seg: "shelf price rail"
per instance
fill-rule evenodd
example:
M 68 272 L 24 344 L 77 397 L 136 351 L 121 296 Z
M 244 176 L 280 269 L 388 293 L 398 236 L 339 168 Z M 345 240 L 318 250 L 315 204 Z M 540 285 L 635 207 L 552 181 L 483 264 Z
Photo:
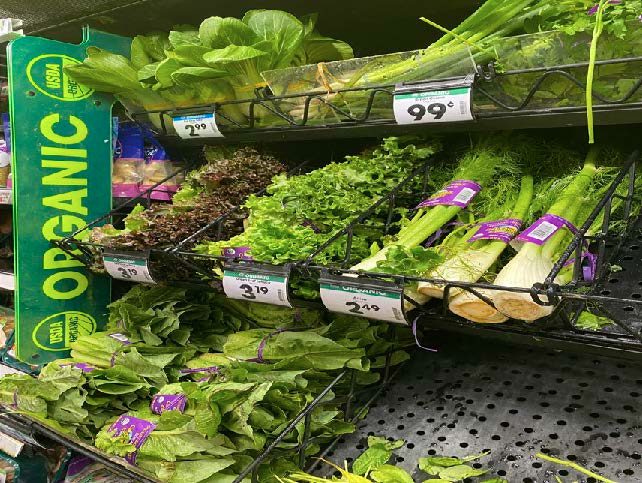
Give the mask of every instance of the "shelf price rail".
M 255 89 L 253 98 L 233 100 L 184 108 L 128 112 L 132 119 L 148 125 L 159 135 L 183 144 L 274 141 L 277 133 L 280 140 L 310 139 L 328 137 L 372 137 L 411 132 L 427 128 L 421 124 L 397 124 L 393 115 L 393 101 L 399 88 L 432 90 L 429 86 L 466 77 L 460 76 L 372 86 L 343 88 L 330 91 L 315 90 L 304 93 L 273 95 L 268 87 Z M 467 131 L 479 129 L 521 129 L 576 125 L 586 125 L 586 106 L 582 103 L 558 106 L 538 105 L 538 96 L 549 81 L 564 80 L 577 89 L 579 99 L 586 91 L 586 84 L 575 71 L 588 68 L 588 61 L 499 72 L 495 63 L 486 66 L 476 65 L 470 75 L 474 80 L 473 85 L 472 121 L 458 122 L 443 122 L 438 119 L 430 120 L 430 128 L 451 131 Z M 642 56 L 595 61 L 595 66 L 620 66 L 633 68 L 637 78 L 623 96 L 593 93 L 596 124 L 621 124 L 639 122 L 642 100 L 639 95 L 642 82 Z M 217 127 L 223 137 L 196 137 L 179 140 L 173 125 L 173 119 L 178 116 L 200 115 L 204 113 L 215 113 Z M 517 78 L 524 84 L 529 86 L 521 99 L 516 99 L 503 91 L 501 83 Z M 353 109 L 348 101 L 347 106 L 332 101 L 336 96 L 362 94 L 360 107 Z M 225 106 L 241 106 L 248 116 L 243 120 L 235 119 L 225 113 Z M 301 112 L 295 118 L 286 108 L 293 103 L 302 106 Z M 326 117 L 319 117 L 311 110 L 315 106 L 322 106 L 327 112 Z M 272 117 L 267 122 L 265 116 Z

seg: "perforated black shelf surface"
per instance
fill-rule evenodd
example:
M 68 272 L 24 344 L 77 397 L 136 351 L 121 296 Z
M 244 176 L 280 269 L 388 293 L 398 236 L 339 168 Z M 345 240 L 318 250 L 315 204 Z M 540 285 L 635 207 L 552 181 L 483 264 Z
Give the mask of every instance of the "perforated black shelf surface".
M 406 447 L 395 451 L 396 463 L 412 473 L 415 481 L 424 481 L 430 477 L 416 470 L 418 458 L 430 455 L 465 456 L 490 450 L 490 455 L 483 458 L 477 464 L 489 469 L 487 478 L 502 477 L 513 483 L 556 483 L 555 474 L 564 481 L 589 483 L 597 481 L 567 468 L 536 459 L 535 454 L 540 451 L 561 459 L 571 460 L 588 469 L 620 483 L 642 482 L 642 396 L 642 366 L 627 361 L 557 352 L 545 352 L 530 348 L 505 346 L 495 343 L 453 337 L 432 341 L 439 353 L 416 352 L 396 380 L 358 426 L 358 432 L 343 439 L 325 458 L 341 465 L 362 453 L 367 435 L 377 435 L 406 440 Z

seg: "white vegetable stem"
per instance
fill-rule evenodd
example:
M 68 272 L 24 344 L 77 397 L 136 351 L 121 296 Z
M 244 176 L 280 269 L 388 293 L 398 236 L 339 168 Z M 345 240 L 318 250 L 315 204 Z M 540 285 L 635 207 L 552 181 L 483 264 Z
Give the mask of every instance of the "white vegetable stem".
M 525 243 L 515 257 L 503 268 L 495 279 L 494 284 L 499 286 L 523 288 L 531 288 L 534 284 L 544 282 L 554 266 L 553 258 L 560 244 L 567 235 L 564 230 L 560 230 L 541 246 L 534 243 Z M 547 213 L 562 217 L 572 223 L 577 225 L 577 219 L 582 207 L 582 200 L 587 192 L 597 171 L 595 160 L 599 152 L 596 148 L 592 147 L 588 154 L 583 168 L 565 189 L 559 198 Z M 529 293 L 518 293 L 502 291 L 497 291 L 489 297 L 500 312 L 511 318 L 528 321 L 533 321 L 551 314 L 555 306 L 543 306 L 536 303 Z M 556 279 L 556 283 L 560 283 L 561 279 Z
M 508 245 L 502 241 L 498 240 L 479 240 L 447 260 L 427 275 L 426 278 L 437 279 L 454 282 L 477 282 L 493 265 Z M 520 191 L 516 201 L 510 212 L 503 215 L 507 218 L 523 220 L 527 213 L 533 198 L 533 176 L 524 176 L 521 181 Z M 420 293 L 432 297 L 443 298 L 445 285 L 427 282 L 421 282 L 418 289 Z M 453 288 L 449 291 L 451 296 L 457 295 L 462 289 Z
M 450 311 L 465 319 L 480 323 L 503 323 L 509 319 L 476 295 L 468 291 L 462 290 L 459 294 L 452 298 L 449 304 Z M 479 289 L 475 289 L 475 291 L 489 299 L 492 299 L 492 290 Z

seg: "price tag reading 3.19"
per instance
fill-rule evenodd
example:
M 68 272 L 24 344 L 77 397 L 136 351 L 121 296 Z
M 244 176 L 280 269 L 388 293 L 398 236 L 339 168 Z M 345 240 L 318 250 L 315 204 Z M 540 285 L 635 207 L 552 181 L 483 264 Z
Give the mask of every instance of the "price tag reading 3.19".
M 379 290 L 353 287 L 341 285 L 322 283 L 320 291 L 322 302 L 329 311 L 391 322 L 405 324 L 406 322 L 403 312 L 403 301 L 401 293 Z
M 248 273 L 224 270 L 223 286 L 225 294 L 230 298 L 255 302 L 292 307 L 288 299 L 288 277 L 270 274 Z
M 217 126 L 214 113 L 208 113 L 199 115 L 181 116 L 173 117 L 174 128 L 179 136 L 184 139 L 210 138 L 217 137 L 223 137 Z
M 153 284 L 157 283 L 151 277 L 147 259 L 130 257 L 119 255 L 111 255 L 104 254 L 103 259 L 105 269 L 113 278 L 121 280 L 142 283 Z
M 418 92 L 402 92 L 394 94 L 394 111 L 396 122 L 403 125 L 425 123 L 456 122 L 473 120 L 471 109 L 471 87 L 456 87 L 437 90 Z

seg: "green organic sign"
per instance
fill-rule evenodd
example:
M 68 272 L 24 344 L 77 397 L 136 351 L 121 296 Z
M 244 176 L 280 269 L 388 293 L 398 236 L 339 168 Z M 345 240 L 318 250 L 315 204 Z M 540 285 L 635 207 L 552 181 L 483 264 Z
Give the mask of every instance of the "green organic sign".
M 18 359 L 31 364 L 42 364 L 67 355 L 71 342 L 104 326 L 107 314 L 106 306 L 110 301 L 110 278 L 91 274 L 82 263 L 50 242 L 65 237 L 111 210 L 111 186 L 112 148 L 111 110 L 113 99 L 76 83 L 65 75 L 64 67 L 83 61 L 87 46 L 93 45 L 127 54 L 128 39 L 86 30 L 84 42 L 78 46 L 35 37 L 24 37 L 13 41 L 8 49 L 14 204 L 14 237 L 15 263 L 16 353 Z

